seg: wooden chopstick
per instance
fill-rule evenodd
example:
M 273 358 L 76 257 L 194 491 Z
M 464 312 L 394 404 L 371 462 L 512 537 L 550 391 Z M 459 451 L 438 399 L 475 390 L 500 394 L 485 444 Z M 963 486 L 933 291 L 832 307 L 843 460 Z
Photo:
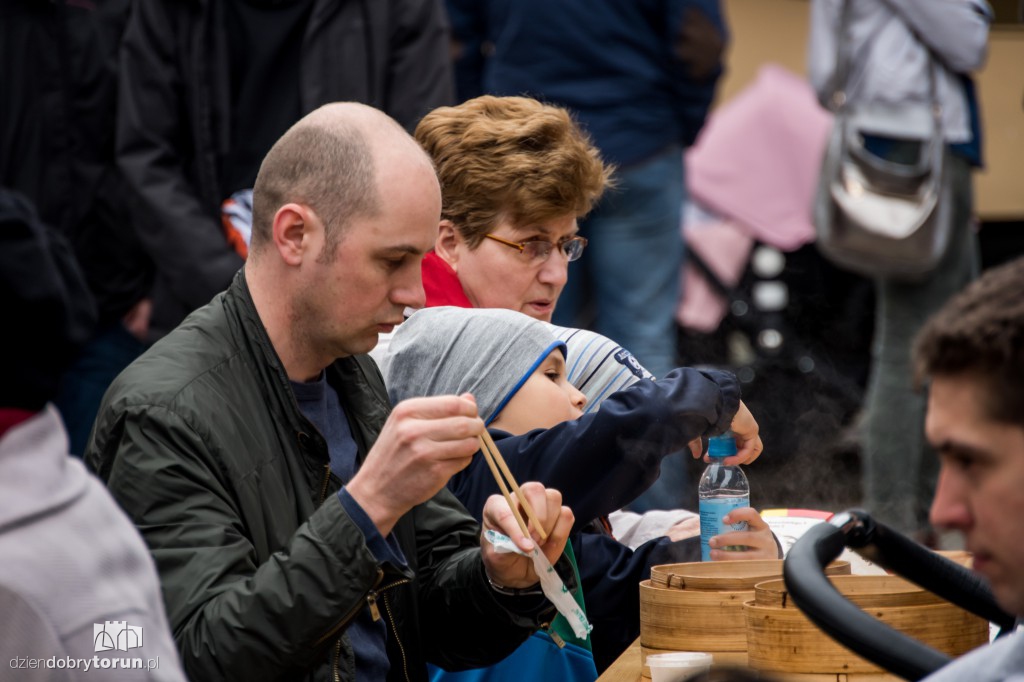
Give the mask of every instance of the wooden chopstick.
M 533 523 L 543 542 L 547 540 L 548 536 L 538 518 L 535 512 L 520 488 L 489 433 L 485 430 L 480 437 L 481 450 L 493 476 L 507 501 L 521 529 L 525 536 L 530 537 L 529 529 L 518 510 L 520 504 L 527 515 Z M 510 485 L 515 494 L 519 504 L 513 498 L 508 486 Z
M 498 484 L 502 493 L 509 505 L 517 522 L 525 536 L 529 536 L 528 528 L 518 510 L 518 505 L 512 497 L 506 484 L 491 454 L 482 438 L 480 438 L 481 450 L 494 478 Z

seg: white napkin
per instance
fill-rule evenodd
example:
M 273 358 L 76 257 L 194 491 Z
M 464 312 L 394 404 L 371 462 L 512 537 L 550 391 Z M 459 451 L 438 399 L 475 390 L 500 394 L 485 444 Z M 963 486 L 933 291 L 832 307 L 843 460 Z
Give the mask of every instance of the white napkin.
M 587 619 L 586 615 L 572 596 L 551 564 L 537 546 L 529 553 L 525 553 L 515 545 L 509 537 L 488 528 L 485 532 L 485 537 L 499 553 L 513 552 L 531 558 L 544 594 L 567 620 L 576 636 L 582 639 L 594 628 Z

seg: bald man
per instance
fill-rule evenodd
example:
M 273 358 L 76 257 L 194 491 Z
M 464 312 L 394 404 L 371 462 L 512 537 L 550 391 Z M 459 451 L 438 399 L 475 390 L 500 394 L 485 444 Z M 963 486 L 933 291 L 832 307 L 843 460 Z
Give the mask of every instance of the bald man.
M 359 679 L 426 680 L 426 661 L 451 669 L 484 666 L 512 652 L 553 611 L 536 589 L 537 577 L 525 556 L 496 553 L 481 537 L 481 529 L 444 488 L 446 481 L 469 463 L 484 427 L 470 395 L 408 400 L 391 410 L 378 368 L 364 354 L 401 319 L 404 308 L 424 305 L 419 262 L 433 244 L 440 215 L 440 192 L 431 162 L 399 124 L 370 107 L 350 103 L 322 106 L 289 129 L 263 160 L 254 189 L 253 235 L 248 260 L 227 291 L 194 313 L 118 378 L 105 397 L 86 457 L 143 534 L 157 563 L 169 616 L 186 671 L 195 680 Z M 573 520 L 557 492 L 535 483 L 523 485 L 550 537 L 540 547 L 552 562 L 560 556 Z M 482 524 L 512 537 L 525 550 L 536 540 L 519 532 L 507 504 L 497 496 L 489 501 Z

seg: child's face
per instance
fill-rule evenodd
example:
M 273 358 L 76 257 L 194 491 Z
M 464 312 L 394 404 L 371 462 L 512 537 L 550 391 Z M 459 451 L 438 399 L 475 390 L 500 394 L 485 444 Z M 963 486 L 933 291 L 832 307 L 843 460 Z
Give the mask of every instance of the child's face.
M 568 381 L 564 358 L 560 350 L 556 349 L 545 359 L 509 401 L 490 426 L 518 435 L 540 428 L 548 428 L 580 417 L 586 402 L 586 397 Z

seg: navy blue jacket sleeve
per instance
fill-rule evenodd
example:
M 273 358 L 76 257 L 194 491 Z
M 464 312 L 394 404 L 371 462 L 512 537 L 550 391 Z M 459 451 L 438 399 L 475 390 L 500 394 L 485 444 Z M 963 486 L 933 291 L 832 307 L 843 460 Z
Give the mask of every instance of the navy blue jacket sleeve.
M 548 429 L 536 430 L 520 436 L 511 436 L 499 431 L 494 432 L 498 447 L 517 481 L 539 481 L 562 492 L 563 502 L 574 511 L 577 529 L 592 520 L 617 510 L 634 499 L 656 480 L 663 457 L 681 451 L 695 438 L 718 434 L 727 429 L 739 405 L 740 391 L 735 376 L 726 372 L 681 368 L 656 381 L 642 380 L 606 399 L 598 411 Z M 450 480 L 449 487 L 475 518 L 480 519 L 487 496 L 500 492 L 479 452 L 469 466 Z
M 605 670 L 639 635 L 639 582 L 650 578 L 650 567 L 654 565 L 700 561 L 700 538 L 696 537 L 674 543 L 667 537 L 657 538 L 642 545 L 634 551 L 607 535 L 582 532 L 574 534 L 571 538 L 580 573 L 581 583 L 586 600 L 588 618 L 594 627 L 591 635 L 595 662 L 599 670 Z

